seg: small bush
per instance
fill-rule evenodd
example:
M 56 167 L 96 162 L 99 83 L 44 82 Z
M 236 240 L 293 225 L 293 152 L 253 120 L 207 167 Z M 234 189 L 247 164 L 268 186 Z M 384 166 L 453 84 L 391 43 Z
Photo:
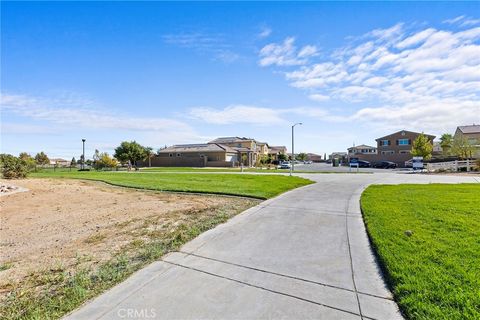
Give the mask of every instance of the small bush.
M 12 155 L 8 154 L 0 154 L 0 165 L 2 177 L 6 179 L 16 179 L 25 178 L 32 168 L 30 164 L 27 160 L 23 160 Z

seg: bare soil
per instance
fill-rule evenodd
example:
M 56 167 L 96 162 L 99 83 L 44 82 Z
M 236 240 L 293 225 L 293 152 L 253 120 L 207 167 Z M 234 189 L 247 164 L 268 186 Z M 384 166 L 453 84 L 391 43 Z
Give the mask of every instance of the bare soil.
M 124 247 L 138 241 L 143 241 L 146 234 L 154 232 L 168 232 L 189 215 L 218 210 L 241 211 L 258 203 L 260 201 L 233 197 L 166 193 L 136 190 L 110 186 L 100 182 L 52 179 L 28 179 L 13 181 L 14 185 L 30 190 L 0 197 L 0 296 L 9 292 L 13 287 L 17 287 L 29 273 L 60 267 L 65 270 L 78 265 L 79 261 L 88 261 L 89 266 L 107 260 Z

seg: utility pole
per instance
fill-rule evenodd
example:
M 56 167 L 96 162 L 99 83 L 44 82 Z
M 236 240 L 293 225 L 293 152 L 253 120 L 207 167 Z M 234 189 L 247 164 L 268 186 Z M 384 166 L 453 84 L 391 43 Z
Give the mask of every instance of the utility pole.
M 294 127 L 297 125 L 302 125 L 302 123 L 296 123 L 291 127 L 292 133 L 292 149 L 290 173 L 290 176 L 292 176 L 292 173 L 294 169 L 294 150 Z
M 84 170 L 85 158 L 85 143 L 86 139 L 82 139 L 83 149 L 82 158 L 82 162 L 81 169 Z

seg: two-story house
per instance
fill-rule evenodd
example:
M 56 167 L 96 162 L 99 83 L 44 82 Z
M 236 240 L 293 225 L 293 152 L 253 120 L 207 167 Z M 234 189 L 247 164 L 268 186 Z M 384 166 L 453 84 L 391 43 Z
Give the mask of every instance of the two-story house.
M 238 158 L 240 162 L 247 166 L 253 166 L 256 164 L 258 157 L 257 142 L 255 139 L 242 137 L 221 137 L 211 141 L 207 144 L 220 144 L 231 148 L 237 150 L 238 154 Z
M 367 146 L 369 145 L 361 144 L 363 145 L 354 146 L 347 149 L 348 153 L 349 158 L 350 157 L 360 154 L 376 154 L 377 152 L 377 148 L 372 146 Z
M 377 143 L 377 153 L 379 160 L 383 160 L 395 162 L 400 167 L 404 166 L 405 161 L 412 159 L 411 151 L 413 142 L 421 133 L 403 130 L 376 139 Z M 433 145 L 434 135 L 425 134 L 429 141 Z
M 472 145 L 475 149 L 473 156 L 473 157 L 478 158 L 480 158 L 480 125 L 478 125 L 472 124 L 474 125 L 458 126 L 457 128 L 454 135 L 454 139 L 460 139 L 458 138 L 466 139 L 467 142 Z
M 412 159 L 411 151 L 413 142 L 421 133 L 403 130 L 397 132 L 375 139 L 377 143 L 377 147 L 376 148 L 363 145 L 361 146 L 353 147 L 348 149 L 349 154 L 349 158 L 355 157 L 356 158 L 374 163 L 380 161 L 390 161 L 396 163 L 398 167 L 405 167 L 405 161 Z M 432 145 L 435 137 L 434 135 L 425 134 Z M 377 149 L 374 152 L 373 149 Z

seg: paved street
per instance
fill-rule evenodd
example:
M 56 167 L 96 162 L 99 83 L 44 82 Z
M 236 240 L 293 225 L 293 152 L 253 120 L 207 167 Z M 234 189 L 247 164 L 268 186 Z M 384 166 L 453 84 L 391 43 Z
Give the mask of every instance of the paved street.
M 153 319 L 327 319 L 402 319 L 393 298 L 385 285 L 371 251 L 360 212 L 359 198 L 364 188 L 373 183 L 421 183 L 442 182 L 447 183 L 470 182 L 480 182 L 479 176 L 441 176 L 385 172 L 370 174 L 300 174 L 319 183 L 294 190 L 250 209 L 188 243 L 180 251 L 171 254 L 141 270 L 128 279 L 70 315 L 67 319 Z

